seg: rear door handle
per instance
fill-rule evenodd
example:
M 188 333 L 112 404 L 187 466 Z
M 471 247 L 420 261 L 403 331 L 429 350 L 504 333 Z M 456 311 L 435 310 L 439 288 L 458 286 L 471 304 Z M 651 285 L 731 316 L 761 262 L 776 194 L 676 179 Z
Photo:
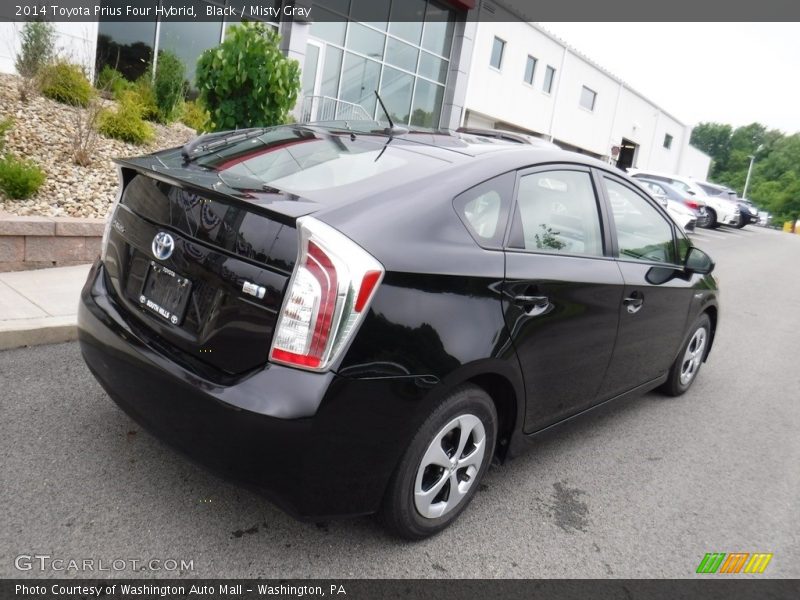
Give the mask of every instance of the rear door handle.
M 550 306 L 549 297 L 545 296 L 523 295 L 514 296 L 514 303 L 522 307 L 529 316 L 535 316 L 544 313 Z
M 633 314 L 637 312 L 642 308 L 644 300 L 643 295 L 639 292 L 633 291 L 629 297 L 624 298 L 623 303 L 626 307 L 628 313 Z

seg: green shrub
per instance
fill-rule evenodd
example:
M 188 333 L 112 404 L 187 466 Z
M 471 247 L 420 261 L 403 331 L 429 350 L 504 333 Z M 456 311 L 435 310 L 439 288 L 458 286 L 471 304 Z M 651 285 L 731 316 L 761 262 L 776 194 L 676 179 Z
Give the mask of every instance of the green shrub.
M 213 131 L 260 126 L 270 126 L 284 123 L 298 96 L 300 88 L 300 73 L 297 61 L 285 57 L 280 50 L 278 34 L 261 23 L 244 23 L 228 28 L 224 42 L 218 46 L 205 51 L 198 60 L 196 78 L 201 100 L 211 114 L 209 129 Z
M 0 159 L 0 189 L 8 197 L 14 199 L 27 199 L 36 193 L 45 180 L 45 173 L 33 162 L 19 159 L 9 154 Z
M 142 108 L 138 101 L 138 95 L 134 92 L 128 92 L 123 94 L 116 109 L 105 109 L 98 115 L 98 129 L 100 133 L 108 137 L 135 144 L 146 144 L 154 138 L 153 127 L 142 119 Z
M 36 91 L 38 84 L 38 78 L 43 68 L 51 62 L 55 52 L 54 48 L 55 40 L 54 28 L 51 23 L 40 21 L 26 22 L 21 32 L 21 45 L 15 59 L 15 67 L 21 78 L 20 93 L 22 101 L 26 101 Z
M 182 113 L 180 118 L 181 122 L 199 133 L 205 131 L 210 117 L 208 111 L 197 101 L 188 101 L 184 103 Z
M 89 103 L 94 93 L 92 86 L 79 66 L 65 62 L 58 62 L 43 69 L 41 74 L 42 82 L 42 92 L 44 96 L 68 105 L 86 107 Z
M 126 79 L 121 72 L 107 65 L 105 65 L 98 75 L 95 87 L 100 90 L 111 93 L 116 100 L 122 93 L 133 89 L 134 84 Z
M 158 121 L 159 117 L 159 109 L 156 101 L 156 97 L 150 73 L 146 73 L 134 82 L 131 90 L 137 97 L 136 103 L 140 108 L 142 118 L 149 121 Z
M 0 120 L 0 154 L 3 150 L 5 145 L 5 135 L 10 131 L 13 126 L 13 120 L 11 117 Z
M 184 65 L 176 55 L 169 51 L 161 51 L 158 55 L 156 71 L 152 86 L 158 111 L 158 120 L 163 123 L 169 123 L 177 119 L 184 97 L 186 86 L 185 80 L 186 74 Z

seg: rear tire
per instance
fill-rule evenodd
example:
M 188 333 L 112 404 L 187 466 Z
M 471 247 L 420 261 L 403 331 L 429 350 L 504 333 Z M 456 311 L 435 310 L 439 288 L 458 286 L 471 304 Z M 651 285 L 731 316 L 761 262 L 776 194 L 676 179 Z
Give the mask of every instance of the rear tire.
M 412 540 L 419 540 L 438 533 L 455 520 L 470 502 L 491 462 L 494 452 L 498 426 L 498 420 L 494 403 L 485 391 L 475 385 L 465 385 L 456 389 L 434 410 L 417 431 L 390 482 L 385 497 L 381 515 L 387 529 L 398 536 Z
M 711 338 L 711 321 L 707 314 L 703 313 L 695 322 L 670 369 L 667 381 L 660 387 L 661 391 L 670 396 L 679 396 L 685 393 L 694 382 L 707 354 Z
M 717 214 L 713 209 L 707 208 L 708 219 L 705 227 L 710 229 L 714 229 L 720 226 L 717 220 Z

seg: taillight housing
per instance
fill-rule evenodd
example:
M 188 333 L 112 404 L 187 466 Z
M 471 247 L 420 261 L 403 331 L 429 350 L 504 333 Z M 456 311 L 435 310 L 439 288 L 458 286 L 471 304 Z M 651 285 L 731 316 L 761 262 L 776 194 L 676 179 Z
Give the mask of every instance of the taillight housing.
M 297 220 L 300 242 L 297 262 L 286 292 L 276 326 L 269 357 L 270 361 L 313 371 L 326 371 L 341 354 L 366 313 L 385 272 L 381 263 L 342 233 L 312 217 L 303 217 Z
M 693 199 L 688 199 L 688 198 L 684 200 L 685 204 L 690 208 L 697 210 L 700 208 L 700 203 L 697 201 Z

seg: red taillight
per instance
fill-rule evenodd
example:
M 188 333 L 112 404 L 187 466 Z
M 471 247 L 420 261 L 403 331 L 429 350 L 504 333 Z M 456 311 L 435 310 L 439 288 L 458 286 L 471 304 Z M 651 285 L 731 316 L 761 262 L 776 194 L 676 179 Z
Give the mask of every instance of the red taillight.
M 357 299 L 354 308 L 355 312 L 360 313 L 363 309 L 377 284 L 382 274 L 382 271 L 368 271 L 363 277 Z
M 700 205 L 696 200 L 690 199 L 689 200 L 688 198 L 684 200 L 685 204 L 689 207 L 696 210 L 699 209 Z
M 311 217 L 303 217 L 297 221 L 300 237 L 300 252 L 276 326 L 270 356 L 271 361 L 319 371 L 327 369 L 352 335 L 361 319 L 384 273 L 382 265 L 364 250 L 338 231 Z

